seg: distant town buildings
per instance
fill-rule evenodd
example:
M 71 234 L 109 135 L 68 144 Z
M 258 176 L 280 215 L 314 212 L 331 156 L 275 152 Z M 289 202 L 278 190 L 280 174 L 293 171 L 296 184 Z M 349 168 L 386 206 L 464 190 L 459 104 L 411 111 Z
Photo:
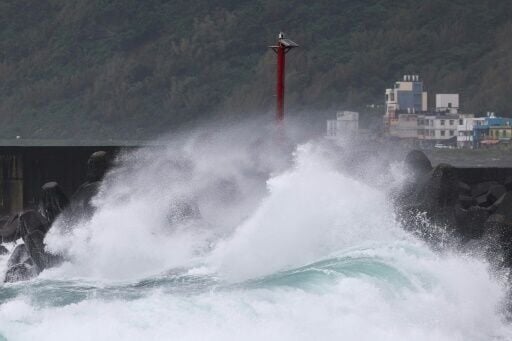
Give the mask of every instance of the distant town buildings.
M 512 136 L 511 135 L 512 119 L 508 118 L 497 117 L 492 113 L 487 113 L 487 116 L 483 118 L 483 120 L 473 127 L 473 144 L 475 148 L 495 145 L 500 144 L 509 144 Z
M 484 146 L 509 143 L 512 137 L 512 120 L 498 117 L 489 112 L 485 117 L 477 117 L 473 114 L 461 113 L 459 94 L 435 94 L 435 108 L 429 110 L 427 102 L 428 96 L 418 75 L 404 75 L 402 81 L 395 82 L 394 88 L 385 90 L 386 111 L 384 115 L 385 134 L 390 137 L 410 140 L 423 147 L 441 146 L 448 146 L 462 148 L 478 148 Z
M 435 107 L 429 109 L 428 102 L 428 94 L 419 75 L 404 75 L 402 80 L 396 81 L 393 87 L 385 90 L 385 111 L 383 119 L 384 126 L 383 136 L 406 141 L 426 148 L 437 147 L 480 148 L 488 146 L 509 144 L 512 138 L 512 119 L 497 117 L 492 113 L 488 113 L 483 117 L 473 114 L 461 112 L 459 93 L 435 94 Z M 359 133 L 360 140 L 362 135 L 358 125 L 359 117 L 358 112 L 344 111 L 339 111 L 335 120 L 327 120 L 327 138 L 351 138 Z
M 327 138 L 349 138 L 353 137 L 358 134 L 359 126 L 359 113 L 351 111 L 338 111 L 336 115 L 336 120 L 327 120 Z

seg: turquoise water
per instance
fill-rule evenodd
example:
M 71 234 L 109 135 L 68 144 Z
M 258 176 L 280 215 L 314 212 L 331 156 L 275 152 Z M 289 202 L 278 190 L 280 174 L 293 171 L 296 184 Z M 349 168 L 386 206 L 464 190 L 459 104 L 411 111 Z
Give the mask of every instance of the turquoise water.
M 434 252 L 424 243 L 408 233 L 396 222 L 386 190 L 396 179 L 389 174 L 381 179 L 367 168 L 373 184 L 339 171 L 330 148 L 311 142 L 296 147 L 290 164 L 273 164 L 272 149 L 264 149 L 258 156 L 230 145 L 231 136 L 196 146 L 192 140 L 170 147 L 168 151 L 143 151 L 124 156 L 120 165 L 108 176 L 94 204 L 98 208 L 91 219 L 70 227 L 58 221 L 45 239 L 48 249 L 66 256 L 67 261 L 58 267 L 44 271 L 38 278 L 25 282 L 0 285 L 0 335 L 7 340 L 370 340 L 512 340 L 512 328 L 505 318 L 504 302 L 509 288 L 501 277 L 493 272 L 484 260 L 455 252 Z M 202 217 L 169 221 L 169 207 L 179 207 L 183 200 L 193 200 L 198 204 Z M 5 271 L 6 256 L 0 256 L 0 272 Z
M 419 340 L 507 340 L 512 332 L 500 311 L 503 289 L 488 273 L 484 263 L 455 255 L 440 256 L 430 252 L 420 244 L 402 242 L 348 250 L 339 255 L 303 266 L 239 282 L 227 281 L 212 273 L 197 274 L 197 269 L 178 269 L 140 280 L 124 282 L 90 281 L 83 279 L 56 280 L 43 277 L 29 282 L 3 285 L 0 292 L 0 327 L 3 337 L 10 340 L 39 338 L 45 340 L 74 338 L 79 340 L 100 339 L 176 338 L 185 340 L 202 339 L 236 340 L 242 336 L 246 339 L 293 339 L 306 340 L 316 336 L 323 340 L 333 340 L 349 336 L 349 340 L 406 340 L 412 338 Z

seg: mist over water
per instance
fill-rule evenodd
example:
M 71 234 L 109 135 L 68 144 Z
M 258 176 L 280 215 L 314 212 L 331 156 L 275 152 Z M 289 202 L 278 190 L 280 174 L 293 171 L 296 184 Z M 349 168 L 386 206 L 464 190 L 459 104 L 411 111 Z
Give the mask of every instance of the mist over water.
M 62 219 L 56 222 L 46 239 L 48 249 L 66 256 L 67 261 L 59 267 L 46 270 L 35 280 L 0 286 L 0 335 L 10 340 L 116 340 L 167 339 L 196 340 L 512 340 L 512 329 L 503 315 L 507 287 L 484 260 L 454 252 L 435 253 L 424 243 L 405 231 L 396 221 L 387 191 L 401 181 L 402 173 L 399 163 L 385 166 L 386 155 L 374 154 L 355 164 L 353 148 L 339 148 L 322 139 L 309 139 L 299 126 L 288 124 L 286 131 L 277 131 L 256 121 L 222 129 L 207 128 L 160 140 L 158 146 L 121 154 L 94 201 L 96 213 L 72 226 Z M 0 256 L 0 265 L 5 272 L 5 257 Z

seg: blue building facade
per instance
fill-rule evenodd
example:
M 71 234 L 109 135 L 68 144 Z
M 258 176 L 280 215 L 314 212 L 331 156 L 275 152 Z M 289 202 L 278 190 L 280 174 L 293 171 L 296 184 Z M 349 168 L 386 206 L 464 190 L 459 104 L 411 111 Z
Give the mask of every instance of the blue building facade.
M 508 127 L 512 126 L 512 118 L 506 118 L 500 117 L 488 116 L 482 123 L 474 126 L 473 129 L 473 147 L 478 148 L 481 144 L 482 141 L 489 137 L 490 133 L 490 127 Z

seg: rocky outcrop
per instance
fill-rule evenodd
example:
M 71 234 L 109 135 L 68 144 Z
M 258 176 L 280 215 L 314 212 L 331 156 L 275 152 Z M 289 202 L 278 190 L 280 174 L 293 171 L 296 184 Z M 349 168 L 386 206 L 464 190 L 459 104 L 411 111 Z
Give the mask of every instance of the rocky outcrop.
M 35 276 L 46 268 L 55 265 L 61 257 L 45 252 L 44 237 L 59 214 L 68 206 L 69 201 L 56 182 L 50 182 L 42 186 L 41 193 L 41 199 L 39 205 L 38 210 L 30 210 L 19 213 L 10 218 L 4 228 L 13 231 L 11 240 L 21 239 L 24 243 L 15 248 L 8 261 L 8 269 L 5 276 L 5 282 L 10 282 L 29 279 Z
M 441 227 L 446 234 L 454 238 L 463 245 L 484 245 L 487 254 L 495 260 L 499 259 L 500 265 L 512 267 L 512 175 L 506 175 L 512 173 L 512 169 L 457 168 L 447 164 L 440 164 L 430 170 L 426 156 L 420 151 L 411 151 L 405 161 L 411 173 L 409 180 L 403 185 L 395 199 L 397 211 L 405 227 L 418 232 L 423 236 L 428 236 L 429 241 L 436 243 L 440 238 L 438 233 L 431 233 L 433 229 Z
M 12 242 L 20 238 L 19 234 L 18 233 L 17 219 L 18 215 L 16 213 L 15 215 L 3 217 L 0 219 L 0 223 L 2 224 L 0 228 L 0 234 L 1 242 L 4 243 Z
M 405 163 L 409 170 L 416 178 L 425 175 L 433 169 L 431 162 L 425 154 L 421 151 L 417 150 L 412 150 L 414 151 L 409 152 L 405 159 Z
M 69 205 L 69 201 L 67 197 L 64 193 L 59 185 L 55 182 L 48 182 L 42 186 L 41 191 L 41 195 L 38 207 L 38 211 L 43 218 L 51 225 L 55 220 L 60 213 L 64 211 Z
M 27 280 L 37 276 L 38 272 L 30 256 L 25 244 L 21 244 L 16 246 L 11 255 L 8 261 L 7 266 L 8 268 L 5 275 L 4 282 L 10 283 L 14 282 Z
M 99 191 L 101 184 L 101 182 L 111 163 L 110 157 L 105 151 L 99 151 L 92 154 L 88 160 L 87 165 L 86 181 L 83 183 L 71 197 L 71 203 L 69 212 L 67 212 L 68 218 L 72 220 L 76 218 L 88 218 L 93 214 L 94 208 L 91 203 L 92 199 Z
M 29 279 L 37 275 L 46 268 L 54 266 L 62 261 L 61 256 L 51 254 L 45 250 L 44 238 L 54 222 L 61 215 L 71 225 L 75 218 L 80 219 L 91 215 L 94 211 L 90 201 L 97 194 L 103 178 L 110 164 L 109 155 L 103 151 L 99 151 L 92 154 L 87 162 L 86 181 L 77 190 L 69 201 L 57 182 L 49 182 L 43 185 L 37 210 L 31 210 L 20 212 L 9 217 L 0 217 L 0 242 L 14 242 L 21 239 L 24 244 L 17 245 L 10 256 L 4 282 L 12 282 Z M 174 218 L 186 217 L 194 212 L 193 208 L 182 207 L 175 212 Z M 0 246 L 0 253 L 4 250 Z
M 37 276 L 38 272 L 36 271 L 35 267 L 30 265 L 26 263 L 20 263 L 22 264 L 17 264 L 11 267 L 7 270 L 5 275 L 4 282 L 9 283 L 23 281 L 28 280 Z

